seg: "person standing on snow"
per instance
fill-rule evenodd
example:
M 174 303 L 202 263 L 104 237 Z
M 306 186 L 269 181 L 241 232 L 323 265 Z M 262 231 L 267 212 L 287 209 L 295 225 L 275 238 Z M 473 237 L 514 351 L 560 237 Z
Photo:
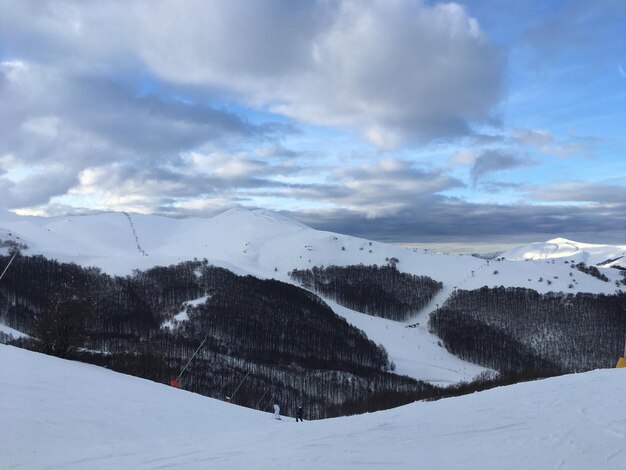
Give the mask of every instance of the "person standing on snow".
M 274 418 L 280 420 L 280 408 L 278 404 L 276 402 L 273 406 L 274 412 Z
M 302 405 L 298 405 L 296 417 L 296 422 L 301 421 L 303 421 L 303 410 Z

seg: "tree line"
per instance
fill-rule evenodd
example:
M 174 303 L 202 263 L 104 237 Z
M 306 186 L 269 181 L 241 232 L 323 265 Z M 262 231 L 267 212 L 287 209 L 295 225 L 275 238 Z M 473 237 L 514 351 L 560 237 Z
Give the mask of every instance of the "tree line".
M 290 277 L 304 287 L 332 300 L 347 308 L 372 315 L 399 321 L 405 321 L 427 304 L 443 286 L 441 282 L 436 281 L 426 276 L 420 276 L 399 272 L 394 266 L 366 266 L 362 265 L 342 266 L 315 267 L 304 270 L 294 270 L 289 273 Z
M 533 290 L 522 288 L 483 288 L 471 291 L 458 290 L 442 306 L 432 314 L 429 323 L 430 329 L 441 338 L 450 352 L 467 360 L 508 373 L 516 373 L 532 370 L 542 373 L 561 373 L 585 371 L 597 368 L 613 367 L 623 351 L 626 334 L 626 294 L 609 295 L 584 293 L 570 294 L 556 293 L 540 294 Z

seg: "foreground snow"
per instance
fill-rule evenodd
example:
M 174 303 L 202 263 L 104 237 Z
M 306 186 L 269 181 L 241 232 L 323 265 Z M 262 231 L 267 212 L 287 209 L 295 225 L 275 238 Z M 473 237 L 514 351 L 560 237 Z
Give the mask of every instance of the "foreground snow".
M 383 412 L 314 422 L 296 423 L 290 418 L 276 422 L 269 413 L 253 411 L 89 365 L 65 361 L 0 344 L 0 413 L 4 424 L 0 428 L 1 467 L 19 469 L 104 469 L 117 468 L 154 469 L 158 468 L 215 469 L 354 469 L 358 468 L 494 469 L 564 468 L 572 470 L 623 469 L 626 446 L 626 411 L 621 405 L 626 382 L 624 370 L 602 370 L 502 388 L 438 402 L 418 403 Z

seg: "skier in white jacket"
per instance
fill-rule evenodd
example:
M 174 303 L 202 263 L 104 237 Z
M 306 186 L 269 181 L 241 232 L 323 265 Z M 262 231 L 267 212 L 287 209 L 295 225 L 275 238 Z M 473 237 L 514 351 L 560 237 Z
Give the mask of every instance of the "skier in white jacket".
M 280 408 L 278 404 L 276 402 L 273 406 L 274 410 L 274 418 L 280 420 Z

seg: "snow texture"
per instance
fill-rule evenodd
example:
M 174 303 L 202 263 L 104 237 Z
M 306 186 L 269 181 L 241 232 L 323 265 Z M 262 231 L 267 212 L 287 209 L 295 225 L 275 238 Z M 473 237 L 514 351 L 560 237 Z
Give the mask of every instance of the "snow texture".
M 15 469 L 101 469 L 122 468 L 145 469 L 183 468 L 188 469 L 292 469 L 311 470 L 375 468 L 448 470 L 463 469 L 497 470 L 558 469 L 578 470 L 601 469 L 623 469 L 626 456 L 626 412 L 621 405 L 626 384 L 626 373 L 622 369 L 600 370 L 511 386 L 435 402 L 420 402 L 377 413 L 312 422 L 297 423 L 291 418 L 274 420 L 271 413 L 255 411 L 86 364 L 67 361 L 0 344 L 0 414 L 4 420 L 0 430 L 0 467 Z

